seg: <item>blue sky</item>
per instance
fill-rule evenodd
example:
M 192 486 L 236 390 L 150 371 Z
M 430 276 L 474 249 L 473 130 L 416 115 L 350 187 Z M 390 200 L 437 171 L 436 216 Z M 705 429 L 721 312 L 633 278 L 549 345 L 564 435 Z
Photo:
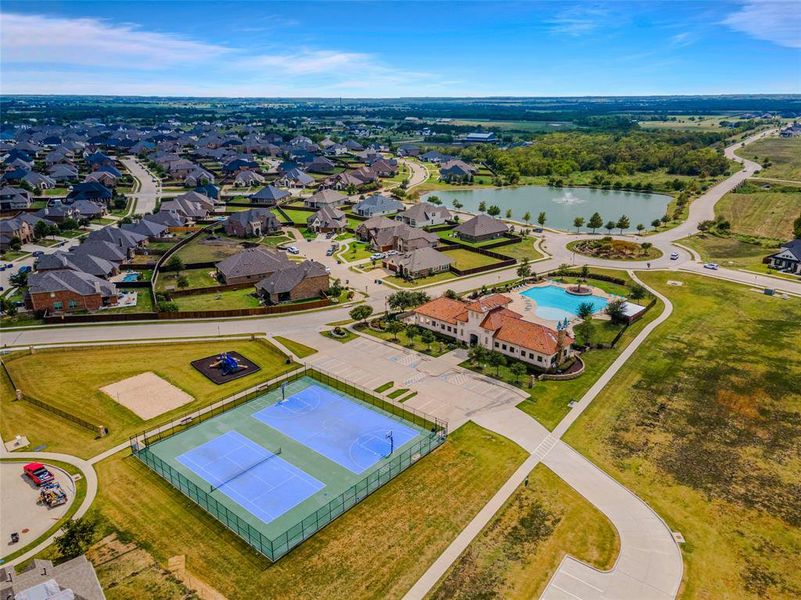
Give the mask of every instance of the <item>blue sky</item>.
M 187 1 L 143 2 L 3 1 L 0 16 L 0 74 L 3 93 L 229 96 L 310 96 L 321 97 L 633 95 L 664 94 L 801 93 L 801 10 L 798 2 L 743 1 L 599 2 L 205 2 Z

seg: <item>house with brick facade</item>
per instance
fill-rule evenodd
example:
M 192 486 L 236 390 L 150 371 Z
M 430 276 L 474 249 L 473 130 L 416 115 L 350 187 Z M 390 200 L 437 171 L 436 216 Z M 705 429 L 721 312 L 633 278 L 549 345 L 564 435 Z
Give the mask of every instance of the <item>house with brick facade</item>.
M 430 301 L 414 309 L 407 321 L 416 325 L 453 338 L 469 345 L 480 345 L 487 349 L 521 361 L 542 370 L 554 369 L 572 354 L 573 337 L 565 330 L 557 331 L 543 325 L 525 320 L 522 315 L 507 308 L 512 299 L 500 294 L 494 294 L 472 301 L 448 298 L 444 296 Z
M 28 288 L 25 298 L 26 307 L 36 313 L 56 314 L 85 311 L 96 311 L 102 307 L 116 305 L 118 297 L 117 287 L 108 281 L 85 272 L 69 269 L 62 269 L 33 273 L 28 277 Z
M 280 231 L 281 227 L 280 223 L 273 213 L 269 209 L 263 208 L 255 208 L 233 213 L 224 221 L 224 229 L 226 234 L 231 236 L 243 238 L 252 237 L 257 237 L 274 233 Z
M 454 231 L 459 238 L 469 242 L 476 243 L 502 237 L 507 233 L 509 228 L 506 224 L 499 220 L 487 215 L 480 214 L 457 226 Z
M 256 290 L 264 300 L 266 304 L 276 304 L 282 302 L 295 301 L 320 297 L 329 290 L 329 277 L 324 265 L 315 261 L 307 260 L 300 263 L 294 263 L 290 266 L 282 269 L 259 281 L 256 285 Z
M 260 246 L 253 248 L 248 248 L 215 264 L 219 280 L 225 284 L 256 283 L 278 271 L 291 267 L 295 264 L 282 252 Z

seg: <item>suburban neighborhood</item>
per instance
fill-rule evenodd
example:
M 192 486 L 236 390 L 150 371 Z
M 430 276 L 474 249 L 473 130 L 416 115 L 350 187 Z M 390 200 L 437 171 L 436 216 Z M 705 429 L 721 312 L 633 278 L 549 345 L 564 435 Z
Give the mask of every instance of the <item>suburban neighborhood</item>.
M 792 75 L 799 58 L 796 10 L 778 1 L 647 6 L 634 3 L 426 4 L 380 3 L 234 3 L 225 10 L 212 3 L 153 4 L 27 3 L 9 0 L 0 11 L 0 473 L 0 591 L 8 599 L 259 598 L 437 599 L 522 598 L 561 600 L 787 599 L 801 597 L 798 480 L 801 392 L 801 81 Z

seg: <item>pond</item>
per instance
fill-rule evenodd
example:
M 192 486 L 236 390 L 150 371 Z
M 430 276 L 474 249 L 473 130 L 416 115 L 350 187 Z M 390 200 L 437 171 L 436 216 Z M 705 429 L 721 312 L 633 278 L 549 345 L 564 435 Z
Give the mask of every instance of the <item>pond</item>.
M 594 212 L 598 212 L 605 223 L 611 220 L 616 222 L 622 214 L 628 216 L 631 226 L 628 230 L 633 231 L 639 223 L 649 227 L 652 221 L 663 216 L 671 199 L 668 195 L 585 188 L 558 188 L 545 186 L 529 185 L 503 188 L 477 188 L 466 190 L 443 190 L 426 194 L 423 198 L 433 195 L 437 195 L 447 208 L 453 208 L 453 201 L 458 200 L 463 206 L 462 210 L 476 214 L 482 201 L 489 207 L 496 204 L 501 210 L 500 218 L 505 217 L 507 209 L 512 211 L 512 219 L 522 221 L 526 212 L 530 213 L 531 223 L 535 225 L 539 212 L 546 212 L 546 227 L 568 230 L 574 230 L 573 222 L 576 217 L 582 217 L 587 221 Z

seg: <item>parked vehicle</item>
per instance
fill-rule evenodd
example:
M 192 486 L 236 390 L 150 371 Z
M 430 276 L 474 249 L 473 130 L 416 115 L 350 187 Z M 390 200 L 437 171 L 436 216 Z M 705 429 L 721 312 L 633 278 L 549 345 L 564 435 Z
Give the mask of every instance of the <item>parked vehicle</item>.
M 382 253 L 375 253 L 371 255 L 370 259 L 373 260 L 380 260 L 384 258 L 386 256 Z
M 44 251 L 39 250 L 32 252 L 32 256 L 37 258 L 42 256 L 44 255 Z
M 294 255 L 299 254 L 299 250 L 294 246 L 290 246 L 286 248 L 286 250 L 287 252 Z
M 673 260 L 677 260 L 679 257 L 679 253 L 677 252 L 672 252 L 670 256 L 670 259 Z
M 717 270 L 719 269 L 719 265 L 715 263 L 706 263 L 705 265 L 704 263 L 704 268 L 712 270 Z
M 40 494 L 40 501 L 49 507 L 53 507 L 65 504 L 67 501 L 67 496 L 65 492 L 57 482 L 53 482 L 43 485 Z
M 41 486 L 54 480 L 54 477 L 50 471 L 41 463 L 28 463 L 23 468 L 24 474 L 31 479 L 36 486 Z
M 29 273 L 32 271 L 32 267 L 29 265 L 25 265 L 21 267 L 20 266 L 18 273 Z
M 334 249 L 333 247 L 329 247 L 326 252 L 326 256 L 332 256 L 334 253 Z

